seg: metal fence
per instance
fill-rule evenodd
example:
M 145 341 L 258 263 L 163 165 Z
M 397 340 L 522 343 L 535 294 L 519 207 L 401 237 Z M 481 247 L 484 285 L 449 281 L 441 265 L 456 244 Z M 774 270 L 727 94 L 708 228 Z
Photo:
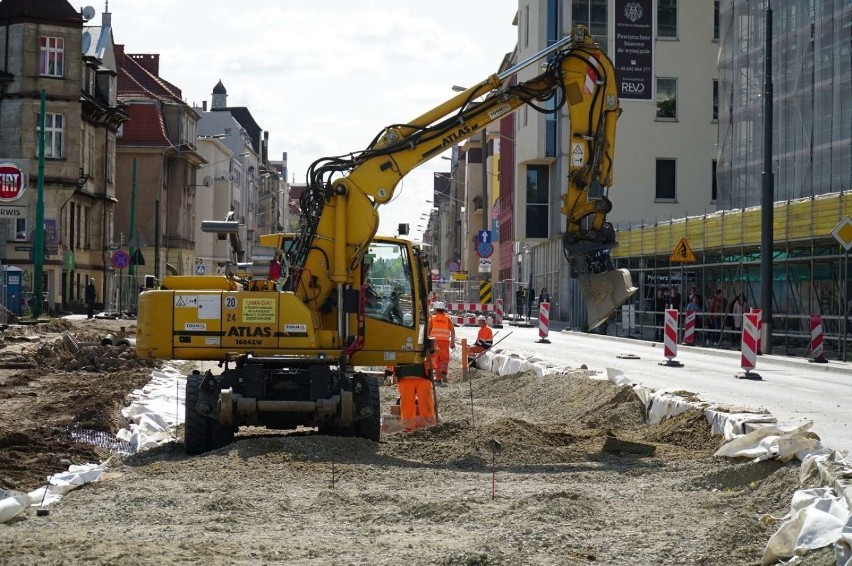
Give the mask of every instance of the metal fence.
M 107 296 L 104 302 L 104 309 L 106 313 L 116 315 L 136 315 L 138 308 L 138 301 L 139 295 L 144 286 L 144 276 L 128 275 L 118 271 L 108 278 Z

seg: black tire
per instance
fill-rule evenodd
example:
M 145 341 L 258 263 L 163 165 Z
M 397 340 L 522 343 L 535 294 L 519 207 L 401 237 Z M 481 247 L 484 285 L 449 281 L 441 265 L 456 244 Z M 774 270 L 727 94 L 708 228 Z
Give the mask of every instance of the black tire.
M 361 375 L 354 378 L 360 381 L 367 390 L 363 393 L 369 400 L 369 405 L 373 410 L 371 416 L 357 421 L 353 424 L 353 430 L 355 437 L 364 438 L 372 441 L 379 442 L 381 431 L 381 414 L 380 391 L 378 380 Z
M 196 409 L 203 377 L 201 374 L 193 374 L 187 377 L 185 413 L 185 429 L 184 440 L 186 453 L 192 455 L 200 454 L 226 446 L 234 441 L 235 431 L 233 427 L 227 427 L 199 413 Z

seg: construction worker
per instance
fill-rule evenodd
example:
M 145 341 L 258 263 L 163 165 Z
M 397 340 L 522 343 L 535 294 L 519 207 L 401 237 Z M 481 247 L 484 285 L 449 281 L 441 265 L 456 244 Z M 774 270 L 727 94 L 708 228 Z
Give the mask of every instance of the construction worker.
M 446 313 L 446 309 L 445 304 L 441 301 L 434 303 L 435 312 L 431 317 L 428 324 L 427 334 L 430 339 L 434 340 L 435 344 L 436 353 L 434 357 L 434 361 L 437 371 L 435 378 L 435 382 L 440 385 L 446 385 L 446 382 L 450 359 L 450 350 L 455 348 L 455 327 L 451 319 Z
M 471 357 L 477 356 L 488 349 L 493 345 L 493 332 L 487 322 L 487 318 L 483 315 L 478 315 L 477 321 L 479 328 L 476 342 L 468 348 L 468 355 Z
M 417 428 L 433 426 L 437 423 L 432 381 L 427 377 L 396 375 L 399 396 L 401 425 L 404 432 L 409 432 Z M 425 375 L 430 376 L 430 360 L 424 362 Z

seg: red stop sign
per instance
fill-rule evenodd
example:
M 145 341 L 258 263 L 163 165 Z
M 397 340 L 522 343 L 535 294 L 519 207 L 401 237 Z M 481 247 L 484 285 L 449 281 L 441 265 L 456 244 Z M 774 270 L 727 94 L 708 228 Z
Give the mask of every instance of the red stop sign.
M 2 161 L 0 164 L 0 202 L 8 202 L 17 200 L 23 195 L 26 189 L 26 180 L 24 171 L 14 162 Z

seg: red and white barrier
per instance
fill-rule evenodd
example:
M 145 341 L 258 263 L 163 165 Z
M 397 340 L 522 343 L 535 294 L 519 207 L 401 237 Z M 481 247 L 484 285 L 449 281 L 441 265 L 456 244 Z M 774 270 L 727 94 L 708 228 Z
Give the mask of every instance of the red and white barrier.
M 664 339 L 664 356 L 667 360 L 658 364 L 673 367 L 679 367 L 684 364 L 674 359 L 677 355 L 678 319 L 679 314 L 677 309 L 665 309 Z
M 548 338 L 549 332 L 549 318 L 550 320 L 549 311 L 550 303 L 546 302 L 539 303 L 539 338 L 538 342 L 543 343 L 550 343 Z
M 461 311 L 461 314 L 450 315 L 450 317 L 456 325 L 465 326 L 477 326 L 476 319 L 479 313 L 495 313 L 495 315 L 489 322 L 494 326 L 502 328 L 502 299 L 498 299 L 496 304 L 460 303 L 446 303 L 446 307 L 447 311 Z M 500 322 L 497 322 L 498 318 Z
M 696 312 L 693 310 L 688 310 L 686 314 L 683 340 L 683 344 L 691 346 L 694 345 L 695 341 Z
M 824 335 L 822 319 L 821 315 L 811 315 L 810 320 L 811 342 L 811 348 L 812 358 L 808 361 L 815 363 L 827 363 L 824 354 Z
M 762 337 L 762 309 L 751 307 L 750 310 L 750 314 L 756 314 L 758 318 L 757 319 L 757 335 L 756 350 L 757 354 L 762 354 L 762 343 L 761 345 Z
M 736 375 L 739 377 L 761 377 L 752 371 L 756 368 L 756 362 L 760 338 L 759 329 L 759 314 L 755 313 L 743 314 L 743 324 L 741 346 L 741 369 L 744 371 Z

